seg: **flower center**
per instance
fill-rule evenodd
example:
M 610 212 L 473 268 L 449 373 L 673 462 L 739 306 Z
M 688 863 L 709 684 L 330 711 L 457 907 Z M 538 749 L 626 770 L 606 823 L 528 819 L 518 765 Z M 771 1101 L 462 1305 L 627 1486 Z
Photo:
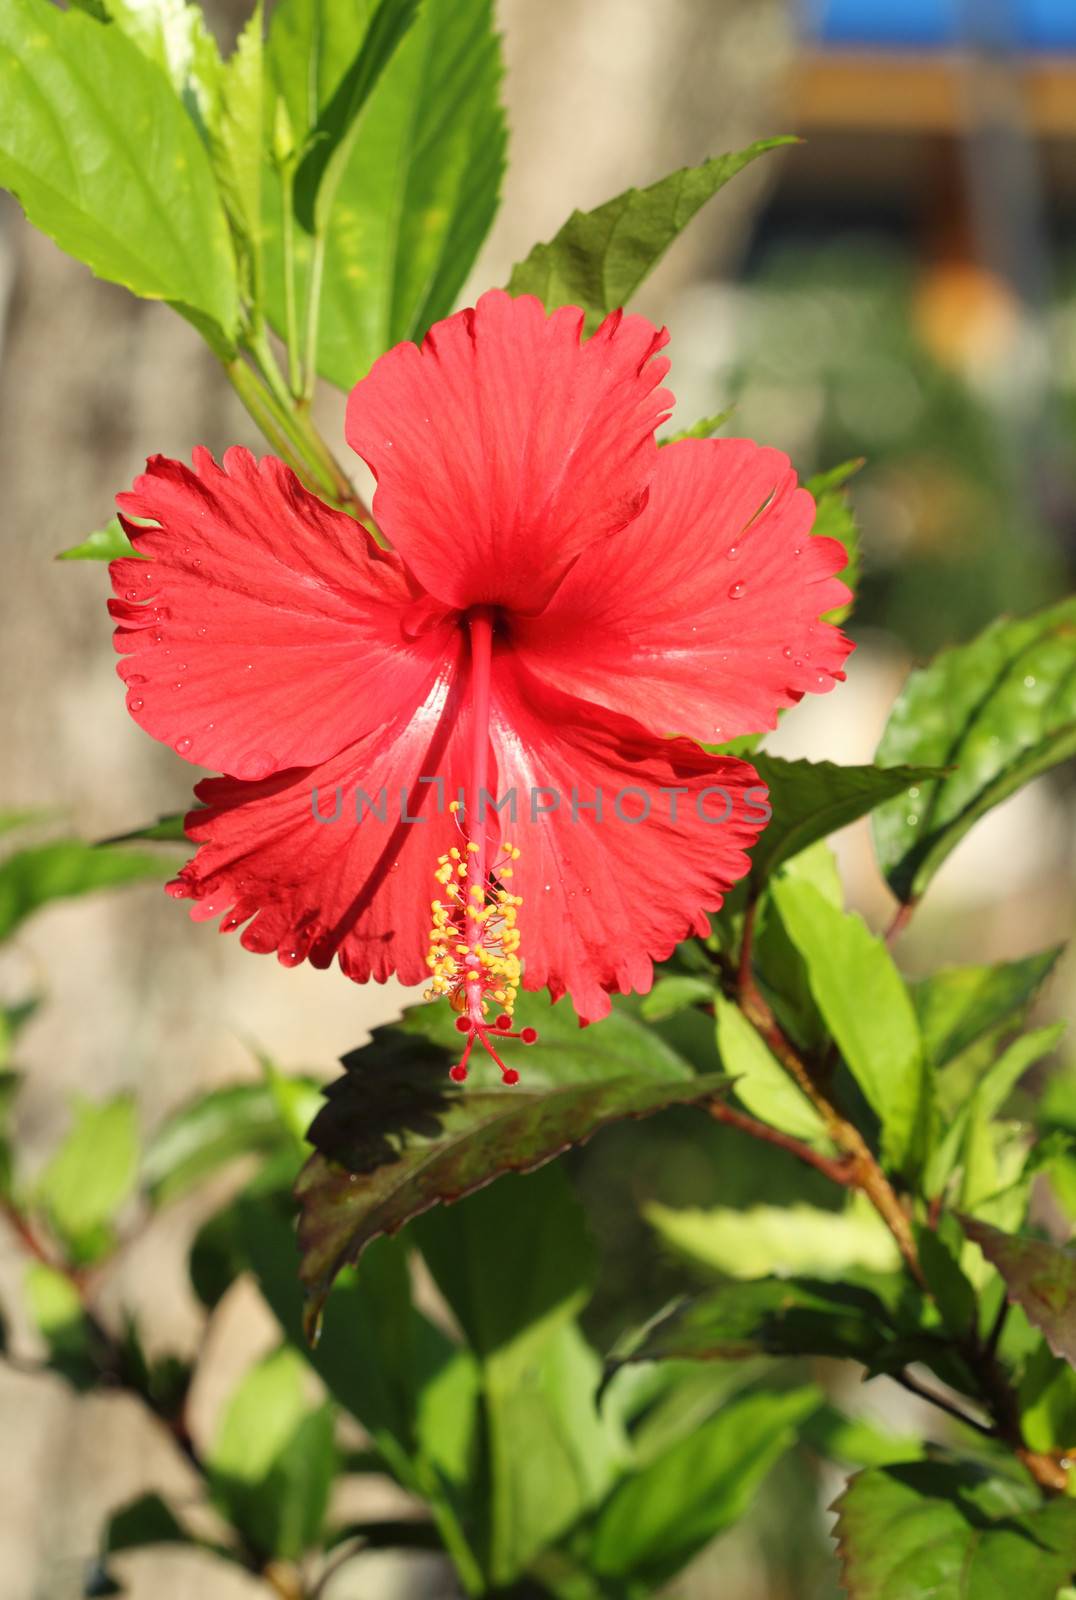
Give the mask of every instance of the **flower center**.
M 434 876 L 445 893 L 431 902 L 432 923 L 427 963 L 432 973 L 426 999 L 448 996 L 458 1015 L 456 1028 L 468 1037 L 460 1059 L 449 1072 L 455 1082 L 464 1082 L 472 1049 L 477 1039 L 500 1068 L 504 1084 L 518 1083 L 520 1073 L 503 1062 L 494 1042 L 514 1037 L 529 1045 L 538 1038 L 534 1028 L 512 1031 L 511 1023 L 520 980 L 519 940 L 515 917 L 523 899 L 504 886 L 521 851 L 506 840 L 491 860 L 486 812 L 489 770 L 489 740 L 493 615 L 489 608 L 479 608 L 468 615 L 471 656 L 472 734 L 469 776 L 461 829 L 464 848 L 454 847 L 439 858 Z M 448 807 L 461 825 L 460 804 L 454 800 Z M 488 1020 L 491 999 L 500 1008 L 492 1024 Z

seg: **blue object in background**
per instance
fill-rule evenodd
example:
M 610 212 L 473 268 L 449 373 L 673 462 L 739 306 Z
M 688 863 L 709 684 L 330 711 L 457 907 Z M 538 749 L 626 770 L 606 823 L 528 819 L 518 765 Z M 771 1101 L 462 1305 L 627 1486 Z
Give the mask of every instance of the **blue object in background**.
M 808 33 L 820 42 L 838 45 L 867 45 L 913 49 L 943 49 L 974 42 L 1049 52 L 1076 52 L 1076 0 L 800 0 Z

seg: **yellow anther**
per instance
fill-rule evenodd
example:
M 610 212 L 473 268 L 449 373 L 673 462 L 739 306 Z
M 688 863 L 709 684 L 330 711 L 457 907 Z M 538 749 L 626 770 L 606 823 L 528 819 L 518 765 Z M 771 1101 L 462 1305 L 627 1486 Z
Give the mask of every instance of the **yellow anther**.
M 460 810 L 461 806 L 459 800 L 454 800 L 449 803 L 448 808 L 450 813 L 454 814 Z
M 469 841 L 466 847 L 468 852 L 475 853 L 479 853 L 479 845 L 473 841 Z

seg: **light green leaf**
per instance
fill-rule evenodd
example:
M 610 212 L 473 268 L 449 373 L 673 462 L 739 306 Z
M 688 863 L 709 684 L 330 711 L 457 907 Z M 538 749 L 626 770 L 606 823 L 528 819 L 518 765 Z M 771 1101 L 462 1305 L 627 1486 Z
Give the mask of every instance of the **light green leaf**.
M 978 1464 L 941 1460 L 868 1470 L 855 1476 L 836 1504 L 838 1549 L 844 1589 L 851 1600 L 976 1600 L 992 1600 L 1019 1595 L 1022 1600 L 1056 1600 L 1057 1589 L 1071 1577 L 1076 1561 L 1076 1504 L 1062 1498 L 1045 1505 L 1028 1481 L 996 1477 Z
M 736 1400 L 641 1471 L 628 1477 L 614 1492 L 600 1514 L 589 1545 L 589 1563 L 602 1578 L 629 1580 L 632 1585 L 660 1586 L 682 1568 L 709 1540 L 744 1514 L 771 1468 L 795 1443 L 798 1430 L 823 1402 L 821 1391 L 811 1386 L 779 1393 L 759 1392 Z
M 694 423 L 660 439 L 657 443 L 662 446 L 680 442 L 686 439 L 708 439 L 718 432 L 731 417 L 736 407 L 730 407 L 720 413 L 704 417 Z
M 340 388 L 351 388 L 385 349 L 404 340 L 420 340 L 432 322 L 448 314 L 494 217 L 503 173 L 506 136 L 499 92 L 503 69 L 490 0 L 426 0 L 411 30 L 383 71 L 358 122 L 326 227 L 317 369 Z M 300 142 L 332 98 L 342 66 L 359 50 L 371 7 L 321 1 L 313 8 L 297 0 L 280 0 L 272 20 L 267 58 L 272 83 Z M 266 175 L 266 270 L 270 315 L 279 333 L 287 323 L 281 217 L 287 186 L 277 170 Z M 311 239 L 302 231 L 295 240 L 297 304 L 303 306 L 309 284 Z M 326 45 L 314 62 L 314 23 L 319 18 Z
M 644 1207 L 644 1214 L 668 1245 L 705 1269 L 740 1278 L 755 1278 L 762 1274 L 815 1274 L 822 1278 L 841 1277 L 853 1266 L 886 1273 L 899 1267 L 899 1256 L 891 1235 L 867 1202 L 853 1202 L 844 1212 L 832 1212 L 801 1204 L 782 1207 L 759 1205 L 742 1211 L 723 1208 L 705 1210 L 692 1208 L 674 1209 L 654 1202 Z
M 926 1074 L 916 1015 L 906 988 L 882 941 L 874 937 L 858 915 L 843 913 L 807 882 L 778 878 L 771 888 L 784 926 L 806 965 L 811 993 L 862 1092 L 881 1122 L 883 1156 L 893 1167 L 905 1169 L 923 1154 L 928 1111 Z
M 826 1143 L 826 1128 L 821 1116 L 800 1088 L 773 1056 L 762 1038 L 736 1005 L 718 995 L 714 1001 L 718 1050 L 723 1068 L 733 1079 L 733 1093 L 749 1111 L 770 1125 L 794 1137 L 816 1143 Z
M 168 865 L 166 858 L 150 854 L 93 846 L 76 840 L 64 840 L 19 851 L 0 862 L 0 939 L 9 937 L 19 924 L 35 911 L 53 900 L 77 896 L 97 890 L 164 876 Z
M 949 1120 L 943 1138 L 932 1152 L 924 1173 L 924 1192 L 932 1196 L 941 1192 L 961 1157 L 972 1123 L 980 1122 L 984 1128 L 1002 1108 L 1015 1087 L 1031 1066 L 1052 1050 L 1065 1032 L 1065 1024 L 1056 1024 L 1024 1034 L 1012 1044 L 979 1080 L 971 1097 L 958 1107 Z
M 306 1364 L 296 1351 L 284 1346 L 251 1369 L 230 1398 L 207 1457 L 214 1494 L 225 1511 L 239 1525 L 250 1544 L 263 1556 L 296 1560 L 317 1541 L 324 1521 L 335 1465 L 331 1411 L 325 1406 L 312 1410 L 306 1396 Z
M 90 1389 L 100 1379 L 99 1352 L 91 1325 L 85 1315 L 78 1290 L 68 1277 L 52 1267 L 34 1260 L 27 1268 L 24 1279 L 25 1300 L 30 1320 L 46 1344 L 49 1365 L 79 1391 Z
M 1044 1342 L 1040 1343 L 1027 1362 L 1017 1391 L 1022 1434 L 1031 1450 L 1046 1452 L 1060 1450 L 1068 1457 L 1076 1444 L 1076 1370 L 1066 1361 L 1053 1355 Z
M 219 107 L 208 129 L 208 146 L 224 207 L 235 237 L 249 299 L 260 305 L 260 259 L 262 228 L 262 196 L 264 105 L 263 29 L 264 21 L 262 0 L 258 0 L 238 38 L 233 54 L 219 69 Z
M 906 795 L 879 809 L 873 820 L 877 857 L 894 893 L 904 902 L 917 901 L 944 860 L 980 817 L 1039 774 L 1076 752 L 1076 599 L 1070 599 L 1024 620 L 1000 619 L 969 643 L 943 652 L 927 667 L 912 673 L 892 712 L 877 752 L 879 764 L 920 763 L 951 769 L 947 777 L 913 785 Z
M 906 768 L 887 770 L 872 766 L 841 767 L 833 763 L 783 759 L 759 752 L 750 759 L 769 791 L 769 803 L 774 814 L 752 851 L 752 883 L 756 891 L 782 862 L 861 817 L 897 793 L 934 774 L 931 768 Z
M 133 1097 L 123 1094 L 103 1103 L 77 1102 L 72 1128 L 38 1178 L 36 1197 L 46 1210 L 54 1227 L 72 1247 L 93 1246 L 101 1229 L 109 1228 L 134 1190 L 138 1175 L 139 1145 L 137 1109 Z
M 288 1148 L 290 1141 L 273 1088 L 268 1083 L 232 1085 L 208 1093 L 179 1108 L 156 1130 L 146 1145 L 141 1177 L 158 1205 L 174 1200 L 228 1162 L 245 1155 Z
M 235 261 L 207 155 L 193 123 L 161 71 L 114 25 L 103 24 L 75 10 L 63 11 L 43 0 L 8 0 L 0 15 L 0 182 L 16 194 L 30 221 L 98 274 L 146 298 L 166 300 L 196 324 L 219 353 L 232 352 L 238 316 Z
M 143 54 L 164 72 L 202 134 L 216 122 L 222 69 L 217 45 L 207 26 L 202 8 L 185 0 L 102 0 L 102 7 L 117 28 L 135 43 Z
M 837 539 L 845 548 L 849 561 L 839 576 L 852 592 L 853 601 L 824 615 L 827 620 L 839 625 L 852 611 L 859 581 L 861 561 L 859 529 L 844 487 L 848 479 L 863 466 L 863 458 L 857 458 L 807 480 L 804 486 L 816 500 L 816 517 L 812 529 L 812 535 Z
M 104 527 L 91 533 L 83 542 L 58 553 L 56 560 L 82 560 L 109 561 L 122 557 L 145 559 L 131 544 L 117 517 L 112 517 Z
M 584 308 L 591 329 L 608 313 L 629 303 L 634 293 L 687 223 L 720 188 L 758 156 L 797 139 L 781 137 L 761 141 L 740 152 L 715 157 L 695 167 L 685 167 L 642 190 L 631 188 L 589 213 L 574 212 L 552 240 L 535 246 L 527 257 L 513 268 L 508 288 L 513 295 L 534 294 L 550 309 L 567 304 Z

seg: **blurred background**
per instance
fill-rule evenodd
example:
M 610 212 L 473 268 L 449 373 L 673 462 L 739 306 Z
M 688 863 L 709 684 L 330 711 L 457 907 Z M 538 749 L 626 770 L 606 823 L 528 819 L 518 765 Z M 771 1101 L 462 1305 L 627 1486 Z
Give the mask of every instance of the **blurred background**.
M 753 165 L 695 222 L 648 284 L 637 308 L 669 325 L 679 425 L 736 403 L 728 429 L 786 449 L 803 475 L 863 456 L 850 490 L 862 527 L 864 570 L 847 685 L 790 715 L 769 747 L 781 754 L 868 762 L 909 665 L 975 632 L 1000 611 L 1028 611 L 1071 588 L 1076 554 L 1076 5 L 1061 0 L 501 0 L 512 146 L 503 210 L 470 289 L 500 283 L 536 239 L 551 237 L 569 211 L 763 135 L 795 131 L 807 142 Z M 147 455 L 259 441 L 193 331 L 165 308 L 136 302 L 61 255 L 0 195 L 0 526 L 7 598 L 4 634 L 4 805 L 46 811 L 56 827 L 98 839 L 184 806 L 191 769 L 133 727 L 115 676 L 103 568 L 52 557 L 100 525 Z M 48 998 L 21 1038 L 23 1134 L 31 1167 L 67 1124 L 71 1095 L 134 1090 L 147 1128 L 199 1086 L 255 1075 L 252 1046 L 265 1047 L 283 1066 L 323 1072 L 401 1005 L 402 993 L 256 958 L 194 923 L 152 885 L 49 909 L 30 924 L 0 969 L 4 995 L 44 989 Z M 11 1600 L 74 1596 L 103 1511 L 149 1484 L 174 1489 L 179 1468 L 135 1408 L 120 1398 L 76 1401 L 60 1383 L 0 1370 L 0 1572 Z M 906 968 L 1018 956 L 1071 935 L 1076 882 L 1071 773 L 1038 781 L 991 815 L 949 860 L 900 949 Z M 744 1205 L 782 1198 L 785 1168 L 745 1175 L 756 1154 L 729 1139 L 698 1148 L 690 1117 L 604 1135 L 577 1164 L 605 1245 L 606 1283 L 592 1316 L 599 1335 L 680 1280 L 637 1212 L 643 1202 Z M 823 1600 L 834 1592 L 818 1509 L 835 1489 L 798 1458 L 783 1467 L 755 1513 L 675 1591 L 686 1600 Z M 190 1347 L 201 1322 L 183 1281 L 183 1249 L 195 1219 L 181 1203 L 147 1251 L 128 1254 L 122 1288 L 164 1343 Z M 270 1334 L 242 1285 L 230 1299 L 195 1405 L 196 1428 Z M 180 1554 L 131 1566 L 137 1597 L 226 1600 L 258 1592 L 250 1581 Z M 861 826 L 837 839 L 852 902 L 878 927 L 892 912 Z M 422 1574 L 374 1557 L 334 1597 L 436 1594 Z M 1048 1018 L 1076 1008 L 1076 966 L 1068 959 L 1044 1003 Z M 867 1402 L 910 1428 L 909 1400 L 880 1383 Z M 323 426 L 341 444 L 342 397 L 324 397 Z M 233 37 L 245 6 L 213 8 L 222 39 Z M 0 1236 L 0 1273 L 15 1281 L 21 1256 Z

